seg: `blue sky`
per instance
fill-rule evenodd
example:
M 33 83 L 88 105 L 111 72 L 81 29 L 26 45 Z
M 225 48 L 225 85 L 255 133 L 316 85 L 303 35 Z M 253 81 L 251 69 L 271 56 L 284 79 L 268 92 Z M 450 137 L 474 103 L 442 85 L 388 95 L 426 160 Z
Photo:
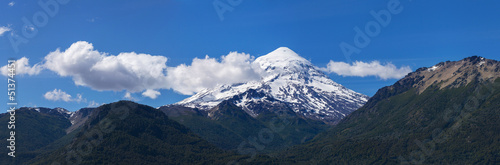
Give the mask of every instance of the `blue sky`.
M 415 70 L 421 67 L 429 67 L 442 61 L 459 60 L 472 55 L 478 55 L 491 59 L 500 60 L 500 14 L 498 1 L 476 1 L 462 0 L 452 1 L 394 0 L 372 1 L 350 0 L 318 0 L 313 2 L 296 0 L 243 0 L 239 1 L 213 0 L 202 1 L 186 0 L 117 1 L 73 0 L 47 0 L 33 1 L 1 0 L 0 5 L 0 50 L 2 66 L 6 65 L 8 59 L 29 58 L 29 67 L 48 63 L 46 59 L 49 54 L 59 57 L 72 54 L 67 49 L 74 45 L 86 46 L 93 45 L 92 51 L 97 52 L 102 57 L 134 52 L 130 57 L 136 57 L 142 54 L 151 59 L 166 60 L 165 67 L 177 67 L 182 64 L 190 66 L 194 58 L 205 59 L 206 55 L 221 61 L 221 57 L 235 51 L 257 57 L 268 53 L 282 46 L 288 47 L 317 66 L 325 69 L 330 61 L 352 64 L 356 61 L 367 63 L 378 61 L 384 66 L 392 64 L 398 69 L 408 67 Z M 158 97 L 154 99 L 142 95 L 145 90 L 144 84 L 135 84 L 125 83 L 123 88 L 111 88 L 85 80 L 79 84 L 75 78 L 89 76 L 63 69 L 76 69 L 54 60 L 51 68 L 16 76 L 19 106 L 62 107 L 74 111 L 94 103 L 100 104 L 122 100 L 128 92 L 135 101 L 156 107 L 177 102 L 189 96 L 173 88 L 159 87 L 149 92 Z M 335 81 L 358 92 L 371 96 L 380 88 L 394 83 L 398 78 L 385 78 L 378 76 L 341 76 L 331 71 L 328 76 Z M 379 31 L 368 37 L 371 41 L 349 56 L 345 55 L 339 45 L 344 42 L 355 46 L 354 40 L 357 35 L 355 27 L 365 30 L 366 25 L 373 25 L 370 30 L 375 31 L 373 22 L 378 23 Z M 383 27 L 370 12 L 380 13 L 393 8 L 399 11 L 391 14 L 391 20 Z M 55 2 L 58 7 L 56 12 L 47 12 L 38 2 Z M 58 95 L 59 99 L 50 100 L 44 95 L 48 92 L 61 93 L 68 95 Z M 13 45 L 11 40 L 14 36 L 23 37 L 27 42 Z M 146 65 L 147 71 L 161 69 L 162 64 Z M 103 79 L 116 74 L 100 72 Z M 7 91 L 6 77 L 0 84 Z M 7 102 L 7 95 L 0 95 L 0 100 Z M 145 80 L 146 85 L 158 85 Z M 25 24 L 24 18 L 34 25 Z M 54 6 L 50 6 L 48 10 L 55 10 Z M 139 67 L 138 71 L 145 71 Z M 156 91 L 162 95 L 155 95 Z

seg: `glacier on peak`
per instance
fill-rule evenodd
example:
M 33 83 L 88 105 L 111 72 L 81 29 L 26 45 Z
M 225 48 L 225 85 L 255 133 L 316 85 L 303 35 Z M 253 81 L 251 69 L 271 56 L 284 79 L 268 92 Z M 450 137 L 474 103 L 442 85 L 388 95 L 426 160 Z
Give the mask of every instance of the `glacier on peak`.
M 252 62 L 259 66 L 264 71 L 260 81 L 252 81 L 244 83 L 230 84 L 223 84 L 213 88 L 205 89 L 186 99 L 174 104 L 205 110 L 208 110 L 216 106 L 223 101 L 231 99 L 236 96 L 243 95 L 251 90 L 265 93 L 269 97 L 258 97 L 254 98 L 242 97 L 235 101 L 236 105 L 242 108 L 249 114 L 254 117 L 260 114 L 247 107 L 256 107 L 249 104 L 258 104 L 267 103 L 274 99 L 282 103 L 286 103 L 295 113 L 308 118 L 329 122 L 336 122 L 363 105 L 367 101 L 369 97 L 346 88 L 330 79 L 313 64 L 290 49 L 285 47 L 281 47 L 265 55 L 257 58 Z

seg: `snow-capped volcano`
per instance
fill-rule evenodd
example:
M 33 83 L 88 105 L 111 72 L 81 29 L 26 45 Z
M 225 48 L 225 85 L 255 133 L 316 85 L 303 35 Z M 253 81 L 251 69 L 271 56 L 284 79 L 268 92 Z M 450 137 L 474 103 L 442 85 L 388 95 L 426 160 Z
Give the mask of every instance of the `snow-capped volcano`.
M 328 122 L 335 122 L 341 119 L 348 114 L 360 107 L 368 100 L 368 96 L 358 93 L 346 88 L 330 79 L 307 60 L 303 58 L 293 51 L 285 47 L 281 47 L 266 55 L 257 58 L 253 63 L 259 66 L 264 72 L 260 81 L 254 81 L 236 84 L 225 84 L 209 89 L 204 89 L 195 95 L 175 104 L 204 110 L 208 110 L 225 100 L 233 99 L 234 103 L 242 108 L 252 116 L 256 116 L 260 113 L 253 108 L 258 104 L 285 104 L 298 114 L 305 117 Z

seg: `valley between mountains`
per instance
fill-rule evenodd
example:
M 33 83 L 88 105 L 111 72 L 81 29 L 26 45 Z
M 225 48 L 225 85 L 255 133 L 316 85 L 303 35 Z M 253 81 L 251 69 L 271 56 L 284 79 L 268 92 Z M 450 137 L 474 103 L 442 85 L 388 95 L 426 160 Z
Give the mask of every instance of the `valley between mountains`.
M 203 90 L 180 102 L 155 108 L 129 101 L 120 101 L 93 108 L 83 108 L 74 112 L 61 108 L 23 107 L 16 110 L 18 139 L 16 159 L 9 159 L 6 154 L 0 155 L 0 164 L 206 164 L 440 164 L 500 164 L 500 61 L 474 56 L 457 61 L 442 62 L 430 67 L 419 68 L 390 86 L 383 87 L 372 97 L 355 92 L 331 80 L 318 68 L 289 48 L 281 47 L 255 60 L 256 66 L 264 72 L 262 80 L 236 84 L 223 84 L 213 88 Z M 0 128 L 0 138 L 8 139 L 8 128 Z M 0 122 L 8 123 L 9 115 L 0 113 Z M 4 139 L 1 144 L 7 145 Z

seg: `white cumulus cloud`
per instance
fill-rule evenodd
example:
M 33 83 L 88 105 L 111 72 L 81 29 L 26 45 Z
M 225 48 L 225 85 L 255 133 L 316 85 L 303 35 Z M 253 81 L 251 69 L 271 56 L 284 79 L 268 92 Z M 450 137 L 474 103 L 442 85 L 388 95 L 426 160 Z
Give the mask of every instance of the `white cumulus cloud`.
M 413 70 L 409 66 L 405 66 L 398 68 L 394 65 L 392 63 L 388 63 L 384 65 L 377 61 L 373 61 L 368 63 L 359 61 L 354 62 L 353 64 L 349 64 L 344 62 L 340 62 L 330 61 L 327 66 L 328 67 L 321 70 L 331 73 L 335 73 L 342 76 L 355 76 L 359 77 L 374 76 L 378 77 L 382 79 L 398 79 L 403 77 Z
M 3 36 L 3 34 L 12 30 L 10 27 L 4 26 L 0 26 L 0 36 Z
M 51 101 L 57 101 L 61 100 L 67 102 L 73 101 L 72 96 L 68 94 L 60 89 L 54 89 L 53 91 L 49 91 L 44 94 L 44 98 Z
M 183 64 L 176 66 L 167 66 L 167 57 L 133 52 L 124 52 L 114 55 L 96 50 L 91 43 L 84 41 L 79 41 L 74 43 L 65 50 L 58 49 L 47 54 L 41 63 L 30 66 L 28 58 L 24 57 L 18 60 L 18 74 L 38 75 L 44 69 L 52 71 L 62 77 L 71 77 L 76 86 L 84 86 L 99 91 L 124 91 L 126 99 L 135 100 L 136 93 L 142 93 L 143 97 L 154 99 L 161 95 L 160 89 L 171 89 L 182 94 L 191 95 L 205 88 L 211 88 L 221 84 L 229 84 L 260 80 L 265 72 L 254 62 L 255 58 L 246 53 L 231 52 L 218 58 L 207 57 L 203 58 L 194 58 L 190 64 Z M 352 64 L 331 61 L 323 71 L 334 73 L 344 76 L 376 76 L 383 79 L 400 78 L 412 70 L 407 66 L 399 68 L 390 63 L 385 64 L 375 61 L 368 63 L 358 61 Z M 79 102 L 88 102 L 79 95 L 71 99 L 71 95 L 59 90 L 55 90 L 46 93 L 46 99 L 51 100 L 69 100 Z M 7 66 L 3 66 L 1 71 L 3 75 L 7 75 Z
M 45 58 L 45 67 L 50 70 L 55 72 L 61 76 L 71 76 L 76 85 L 89 87 L 95 90 L 102 91 L 104 90 L 119 91 L 125 90 L 131 92 L 138 92 L 149 89 L 165 88 L 166 84 L 164 72 L 166 68 L 167 57 L 161 56 L 154 56 L 146 54 L 138 54 L 134 52 L 122 53 L 116 55 L 112 55 L 94 50 L 93 45 L 84 41 L 80 41 L 73 44 L 65 51 L 57 50 L 48 54 Z
M 167 79 L 172 89 L 183 94 L 190 95 L 195 93 L 205 88 L 209 88 L 214 87 L 219 84 L 225 84 L 240 83 L 255 80 L 260 80 L 261 76 L 259 73 L 261 73 L 260 68 L 252 63 L 254 59 L 252 56 L 243 53 L 232 52 L 225 56 L 221 56 L 221 61 L 207 56 L 203 59 L 194 58 L 190 66 L 183 64 L 176 67 L 169 67 L 167 70 Z
M 25 75 L 23 74 L 32 75 L 36 75 L 40 73 L 43 69 L 43 66 L 38 64 L 33 65 L 35 66 L 30 66 L 29 63 L 29 59 L 25 57 L 20 58 L 22 59 L 16 60 L 15 66 L 15 71 L 16 75 Z M 1 73 L 3 76 L 7 76 L 10 72 L 7 65 L 4 66 L 0 68 Z
M 142 93 L 143 96 L 148 97 L 152 99 L 155 99 L 160 95 L 162 94 L 158 91 L 149 89 Z
M 12 1 L 11 2 L 7 4 L 11 7 L 15 5 L 15 3 L 16 2 Z
M 84 41 L 77 41 L 65 50 L 58 49 L 50 53 L 46 56 L 43 64 L 43 68 L 50 70 L 63 77 L 71 77 L 76 85 L 89 87 L 92 89 L 100 91 L 126 91 L 126 99 L 133 99 L 130 94 L 132 93 L 143 92 L 143 96 L 152 98 L 153 99 L 160 95 L 158 89 L 172 89 L 182 94 L 191 95 L 205 88 L 213 87 L 219 84 L 238 83 L 260 79 L 260 68 L 256 65 L 252 64 L 254 57 L 243 53 L 232 52 L 225 56 L 223 56 L 219 59 L 206 56 L 204 59 L 195 58 L 190 65 L 183 64 L 173 67 L 166 67 L 167 58 L 163 56 L 156 56 L 131 52 L 126 52 L 113 55 L 95 50 L 92 44 Z

